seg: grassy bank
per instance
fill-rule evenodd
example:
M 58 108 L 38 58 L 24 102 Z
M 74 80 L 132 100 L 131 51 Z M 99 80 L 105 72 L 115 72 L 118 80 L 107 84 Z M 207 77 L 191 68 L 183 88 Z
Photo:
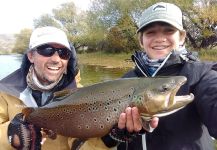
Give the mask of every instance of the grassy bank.
M 97 65 L 104 66 L 108 68 L 126 68 L 133 67 L 133 64 L 130 58 L 131 58 L 131 54 L 109 54 L 101 52 L 95 52 L 97 53 L 92 53 L 78 54 L 78 60 L 79 64 Z
M 101 52 L 95 52 L 97 53 L 92 53 L 78 54 L 78 58 L 79 64 L 83 64 L 96 65 L 104 66 L 110 68 L 126 68 L 133 67 L 134 65 L 131 60 L 131 53 L 127 54 L 123 53 L 124 54 L 109 54 Z M 217 50 L 213 50 L 215 51 L 201 51 L 199 54 L 201 60 L 213 61 L 217 61 Z

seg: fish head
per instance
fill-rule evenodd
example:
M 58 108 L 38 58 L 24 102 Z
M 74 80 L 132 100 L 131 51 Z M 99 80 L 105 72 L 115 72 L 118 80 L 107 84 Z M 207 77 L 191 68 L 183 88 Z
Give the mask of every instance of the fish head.
M 141 91 L 140 89 L 140 93 L 135 93 L 133 101 L 134 102 L 134 106 L 136 105 L 143 114 L 143 115 L 150 116 L 156 116 L 160 117 L 161 116 L 157 114 L 162 114 L 176 110 L 186 105 L 192 101 L 194 97 L 193 98 L 193 94 L 182 96 L 176 96 L 177 91 L 179 90 L 182 85 L 186 83 L 187 79 L 186 77 L 182 76 L 173 76 L 169 77 L 165 77 L 155 78 L 149 83 L 150 84 L 143 88 L 146 90 Z

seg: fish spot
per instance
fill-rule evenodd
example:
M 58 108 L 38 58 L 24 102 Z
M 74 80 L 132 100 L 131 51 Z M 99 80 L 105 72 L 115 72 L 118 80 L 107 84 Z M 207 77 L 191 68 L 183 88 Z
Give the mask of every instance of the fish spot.
M 97 122 L 97 118 L 93 118 L 93 121 L 96 122 Z
M 136 88 L 132 87 L 130 89 L 132 92 L 136 90 L 134 89 Z
M 106 119 L 107 122 L 110 122 L 110 118 L 108 116 Z
M 80 114 L 80 117 L 83 118 L 84 118 L 84 114 Z
M 100 124 L 100 129 L 104 129 L 104 125 L 102 124 Z
M 117 109 L 117 108 L 113 108 L 113 109 L 116 113 Z
M 82 111 L 82 107 L 79 107 L 79 110 Z
M 88 125 L 86 125 L 86 129 L 90 129 L 90 126 Z
M 93 110 L 98 111 L 99 110 L 98 107 L 94 106 L 96 107 L 93 107 Z
M 82 128 L 79 124 L 78 127 L 77 125 L 78 129 L 82 129 Z
M 103 108 L 106 110 L 108 110 L 108 107 L 106 106 Z

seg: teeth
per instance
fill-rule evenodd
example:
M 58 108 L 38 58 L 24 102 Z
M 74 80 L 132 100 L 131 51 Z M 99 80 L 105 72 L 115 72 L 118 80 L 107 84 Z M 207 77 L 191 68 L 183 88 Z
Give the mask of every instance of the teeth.
M 154 46 L 153 49 L 160 50 L 167 48 L 169 46 Z
M 48 67 L 48 69 L 54 70 L 58 70 L 60 68 L 58 67 Z

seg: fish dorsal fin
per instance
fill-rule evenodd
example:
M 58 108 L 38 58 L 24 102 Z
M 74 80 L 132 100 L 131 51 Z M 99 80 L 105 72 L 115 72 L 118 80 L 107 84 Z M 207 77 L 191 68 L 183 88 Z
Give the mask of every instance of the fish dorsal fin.
M 53 94 L 54 95 L 54 99 L 61 99 L 66 97 L 77 91 L 79 89 L 63 89 L 65 90 L 58 91 Z

